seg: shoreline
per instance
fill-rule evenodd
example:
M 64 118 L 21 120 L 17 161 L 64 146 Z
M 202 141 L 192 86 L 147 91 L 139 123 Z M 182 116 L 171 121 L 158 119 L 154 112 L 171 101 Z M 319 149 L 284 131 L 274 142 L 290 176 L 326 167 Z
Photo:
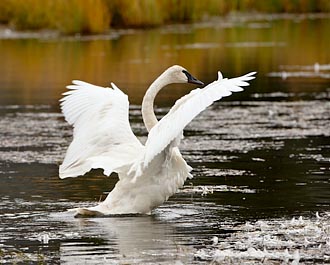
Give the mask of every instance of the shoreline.
M 86 41 L 102 39 L 102 40 L 109 39 L 109 40 L 118 39 L 121 35 L 132 34 L 140 31 L 144 31 L 158 29 L 166 31 L 184 27 L 188 28 L 195 27 L 210 27 L 214 26 L 221 27 L 233 27 L 239 25 L 240 23 L 263 22 L 269 23 L 275 20 L 282 20 L 286 19 L 291 20 L 297 20 L 297 21 L 309 19 L 309 20 L 318 19 L 330 19 L 330 12 L 314 13 L 272 13 L 250 12 L 232 12 L 223 16 L 213 16 L 198 22 L 176 23 L 169 23 L 157 26 L 143 27 L 125 27 L 111 28 L 105 32 L 96 34 L 94 33 L 86 34 L 80 33 L 64 34 L 59 30 L 46 28 L 35 30 L 30 29 L 26 30 L 17 30 L 9 25 L 4 23 L 0 24 L 0 40 L 21 39 L 43 39 L 79 40 Z

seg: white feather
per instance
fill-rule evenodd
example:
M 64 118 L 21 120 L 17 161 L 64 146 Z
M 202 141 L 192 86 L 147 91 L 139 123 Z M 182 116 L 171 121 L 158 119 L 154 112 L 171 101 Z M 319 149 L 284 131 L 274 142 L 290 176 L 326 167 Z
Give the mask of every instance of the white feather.
M 179 66 L 172 66 L 163 73 L 150 87 L 142 105 L 142 111 L 145 122 L 152 126 L 145 147 L 140 143 L 133 133 L 129 124 L 128 114 L 129 104 L 127 97 L 115 84 L 111 83 L 112 88 L 105 88 L 93 85 L 82 81 L 74 80 L 72 85 L 67 86 L 68 90 L 60 101 L 62 110 L 66 120 L 74 127 L 73 140 L 68 149 L 64 160 L 59 170 L 61 178 L 74 177 L 84 174 L 94 168 L 102 168 L 105 175 L 109 175 L 113 172 L 117 172 L 119 176 L 119 181 L 104 201 L 95 207 L 75 209 L 78 214 L 90 215 L 132 213 L 147 213 L 164 202 L 181 187 L 186 179 L 193 176 L 189 173 L 192 169 L 183 158 L 178 148 L 179 143 L 183 136 L 183 130 L 190 121 L 215 101 L 230 95 L 234 92 L 243 91 L 242 87 L 249 85 L 248 81 L 254 78 L 254 72 L 232 79 L 223 78 L 222 74 L 218 71 L 218 79 L 205 87 L 195 89 L 177 101 L 167 114 L 158 122 L 152 110 L 153 100 L 158 91 L 164 86 L 171 83 L 186 83 L 188 78 L 186 70 Z
M 198 88 L 192 91 L 187 95 L 178 100 L 168 113 L 159 121 L 155 127 L 153 127 L 149 133 L 147 141 L 143 164 L 146 168 L 152 159 L 163 150 L 176 138 L 181 135 L 183 130 L 191 120 L 215 101 L 219 100 L 223 97 L 230 96 L 232 92 L 240 91 L 244 90 L 240 86 L 250 85 L 246 81 L 253 79 L 255 72 L 253 72 L 237 78 L 227 79 L 221 79 L 222 75 L 219 71 L 219 76 L 218 80 L 208 85 L 202 89 Z
M 113 84 L 114 89 L 100 87 L 84 82 L 75 80 L 73 85 L 67 87 L 71 90 L 62 94 L 66 95 L 61 100 L 61 108 L 66 120 L 74 127 L 74 137 L 72 142 L 69 147 L 64 160 L 60 168 L 60 178 L 75 177 L 84 174 L 97 166 L 106 170 L 108 175 L 113 171 L 134 159 L 138 153 L 144 148 L 133 133 L 129 124 L 128 113 L 129 103 L 126 95 L 122 92 Z M 96 163 L 98 157 L 107 155 L 115 162 L 109 163 L 101 159 Z

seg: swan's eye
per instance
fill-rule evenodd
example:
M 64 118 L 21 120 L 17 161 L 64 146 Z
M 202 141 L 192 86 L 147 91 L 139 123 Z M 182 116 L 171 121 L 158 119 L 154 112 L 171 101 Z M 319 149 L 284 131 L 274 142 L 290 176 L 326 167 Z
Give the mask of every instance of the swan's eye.
M 204 85 L 205 84 L 193 76 L 187 71 L 186 70 L 182 70 L 183 73 L 187 76 L 188 82 L 189 83 L 200 85 Z
M 192 76 L 188 71 L 184 70 L 181 71 L 187 76 L 188 80 L 189 83 L 189 79 L 190 80 Z

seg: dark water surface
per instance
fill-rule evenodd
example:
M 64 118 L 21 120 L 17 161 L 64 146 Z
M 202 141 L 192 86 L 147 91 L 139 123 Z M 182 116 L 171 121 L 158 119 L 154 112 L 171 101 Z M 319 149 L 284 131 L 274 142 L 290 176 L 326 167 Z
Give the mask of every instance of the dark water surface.
M 143 31 L 117 31 L 102 37 L 66 37 L 56 38 L 52 35 L 31 33 L 18 34 L 8 30 L 0 30 L 0 93 L 0 263 L 43 264 L 162 264 L 255 263 L 262 262 L 272 264 L 293 262 L 314 263 L 330 262 L 330 51 L 330 18 L 324 15 L 302 16 L 261 16 L 233 18 L 195 25 L 179 25 Z M 181 146 L 183 156 L 193 168 L 194 179 L 186 182 L 184 188 L 149 216 L 131 216 L 107 218 L 74 218 L 66 209 L 97 204 L 115 184 L 116 176 L 109 178 L 102 176 L 101 171 L 94 171 L 81 178 L 59 180 L 58 167 L 71 140 L 72 130 L 61 116 L 57 101 L 71 79 L 80 79 L 104 86 L 113 80 L 130 98 L 131 106 L 130 117 L 133 130 L 144 143 L 146 135 L 140 112 L 140 105 L 145 89 L 164 69 L 173 64 L 181 64 L 197 77 L 206 82 L 213 81 L 220 69 L 226 78 L 254 71 L 258 72 L 257 78 L 247 90 L 214 104 L 195 119 L 187 128 Z M 157 100 L 156 115 L 163 116 L 175 100 L 189 91 L 192 86 L 173 86 L 162 91 Z

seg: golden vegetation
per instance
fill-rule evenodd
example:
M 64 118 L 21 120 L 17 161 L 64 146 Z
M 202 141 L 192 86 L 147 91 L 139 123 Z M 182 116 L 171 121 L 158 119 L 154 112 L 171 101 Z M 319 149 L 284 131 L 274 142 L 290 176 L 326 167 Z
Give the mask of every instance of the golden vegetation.
M 101 0 L 27 0 L 0 0 L 0 21 L 5 22 L 14 27 L 20 30 L 31 29 L 42 29 L 46 28 L 51 29 L 56 29 L 67 34 L 80 32 L 81 33 L 102 33 L 108 29 L 110 22 L 110 13 L 105 1 Z
M 188 22 L 198 21 L 208 16 L 218 16 L 233 11 L 282 12 L 330 12 L 330 0 L 271 0 L 267 1 L 253 0 L 144 0 L 0 0 L 0 23 L 8 24 L 13 27 L 20 30 L 29 29 L 55 29 L 65 34 L 80 33 L 84 34 L 105 32 L 112 27 L 150 27 L 160 25 L 167 23 Z
M 253 27 L 245 26 L 197 28 L 190 32 L 191 27 L 177 27 L 181 30 L 187 30 L 185 34 L 170 33 L 166 34 L 160 30 L 154 30 L 142 31 L 135 34 L 123 34 L 120 38 L 109 41 L 41 41 L 37 39 L 0 41 L 1 61 L 0 67 L 2 90 L 15 96 L 15 100 L 6 102 L 8 95 L 4 94 L 3 101 L 9 104 L 55 104 L 54 99 L 59 98 L 65 87 L 73 79 L 84 80 L 98 85 L 109 86 L 109 82 L 114 81 L 128 95 L 132 104 L 140 104 L 146 89 L 157 76 L 167 67 L 174 64 L 179 64 L 185 67 L 194 75 L 207 83 L 213 81 L 216 76 L 215 70 L 222 70 L 224 75 L 229 77 L 238 75 L 253 70 L 259 71 L 257 76 L 261 77 L 273 71 L 283 71 L 279 66 L 291 65 L 312 66 L 317 62 L 321 65 L 329 65 L 330 57 L 328 50 L 330 39 L 330 28 L 329 19 L 320 19 L 316 20 L 306 19 L 302 20 L 298 23 L 293 19 L 280 19 L 272 22 L 270 26 L 257 30 Z M 289 78 L 280 84 L 285 90 L 292 91 L 324 91 L 325 87 L 329 87 L 329 78 Z M 177 86 L 174 90 L 164 90 L 157 98 L 156 104 L 172 105 L 174 100 L 187 93 L 193 87 L 187 86 Z M 257 78 L 255 86 L 261 94 L 278 88 L 279 83 L 269 78 Z M 217 44 L 214 46 L 194 47 L 193 43 L 206 44 Z

